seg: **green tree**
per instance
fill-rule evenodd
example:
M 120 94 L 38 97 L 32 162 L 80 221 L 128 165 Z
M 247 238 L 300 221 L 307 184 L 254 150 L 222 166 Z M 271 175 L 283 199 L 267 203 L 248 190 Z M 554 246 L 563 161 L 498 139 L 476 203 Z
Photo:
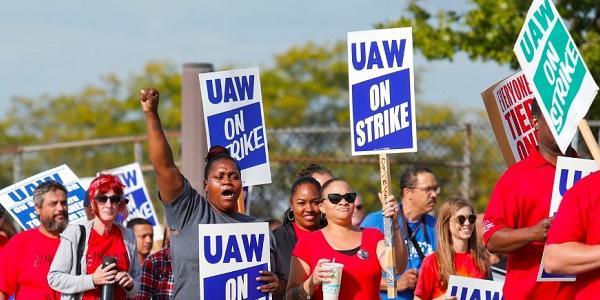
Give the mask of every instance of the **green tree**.
M 252 214 L 266 218 L 277 215 L 286 207 L 290 187 L 299 169 L 308 161 L 321 161 L 336 174 L 349 180 L 357 191 L 361 192 L 367 208 L 372 210 L 381 208 L 375 194 L 379 191 L 379 172 L 376 156 L 351 158 L 350 150 L 347 68 L 344 42 L 325 45 L 308 44 L 294 47 L 275 57 L 275 66 L 262 70 L 261 79 L 273 180 L 272 184 L 255 187 L 252 196 L 256 204 L 252 206 Z M 122 79 L 113 74 L 102 77 L 100 84 L 85 87 L 80 92 L 33 98 L 18 97 L 6 117 L 0 121 L 0 146 L 39 144 L 141 134 L 145 133 L 144 122 L 137 98 L 138 90 L 143 87 L 154 86 L 161 91 L 161 114 L 166 130 L 179 130 L 181 125 L 181 76 L 176 66 L 166 62 L 150 62 L 141 71 Z M 462 161 L 464 132 L 461 128 L 465 113 L 448 105 L 434 105 L 418 103 L 419 153 L 393 155 L 392 175 L 394 179 L 393 192 L 399 197 L 398 178 L 407 163 L 426 163 L 433 167 L 445 189 L 444 195 L 457 194 L 462 172 L 449 166 Z M 49 151 L 25 156 L 22 174 L 28 176 L 66 162 L 79 176 L 92 176 L 99 170 L 112 168 L 132 162 L 134 147 L 119 145 Z M 475 130 L 471 142 L 479 148 L 473 154 L 472 179 L 478 178 L 470 192 L 477 203 L 483 203 L 492 186 L 480 178 L 496 178 L 495 167 L 497 163 L 490 154 L 497 150 L 484 133 Z M 274 128 L 311 127 L 328 127 L 332 132 L 301 134 L 295 132 L 272 132 Z M 5 171 L 0 176 L 7 186 L 11 182 L 11 157 L 5 158 L 0 166 Z M 146 174 L 146 181 L 152 193 L 156 195 L 152 172 Z M 179 142 L 175 140 L 170 142 L 177 161 L 179 154 Z
M 413 30 L 414 46 L 428 59 L 447 59 L 452 60 L 455 54 L 459 52 L 465 53 L 472 59 L 490 60 L 503 64 L 507 64 L 516 69 L 518 68 L 518 63 L 512 49 L 523 24 L 531 2 L 518 0 L 468 0 L 467 12 L 459 12 L 451 10 L 440 10 L 436 12 L 429 11 L 422 5 L 423 1 L 411 0 L 407 8 L 407 15 L 394 21 L 378 24 L 379 28 L 412 26 Z M 597 0 L 560 0 L 554 1 L 559 12 L 579 48 L 586 63 L 594 78 L 600 78 L 600 7 Z M 588 114 L 590 118 L 600 119 L 600 103 L 596 101 L 592 106 Z

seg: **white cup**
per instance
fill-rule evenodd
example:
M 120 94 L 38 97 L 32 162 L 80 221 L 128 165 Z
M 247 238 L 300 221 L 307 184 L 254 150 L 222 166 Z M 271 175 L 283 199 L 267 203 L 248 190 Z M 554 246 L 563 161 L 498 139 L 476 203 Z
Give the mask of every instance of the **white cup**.
M 342 272 L 344 265 L 339 263 L 333 263 L 323 263 L 323 266 L 329 268 L 333 271 L 332 282 L 323 282 L 322 285 L 323 296 L 323 300 L 338 300 L 341 284 Z

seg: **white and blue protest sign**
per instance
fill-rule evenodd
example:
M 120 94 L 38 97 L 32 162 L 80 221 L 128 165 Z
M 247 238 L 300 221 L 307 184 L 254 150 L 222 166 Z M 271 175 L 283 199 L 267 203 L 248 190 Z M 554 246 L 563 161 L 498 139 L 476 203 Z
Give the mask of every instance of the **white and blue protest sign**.
M 574 158 L 570 157 L 558 156 L 557 161 L 552 196 L 549 214 L 551 218 L 558 210 L 563 197 L 567 190 L 568 190 L 580 180 L 593 172 L 598 171 L 598 166 L 594 160 Z M 576 275 L 568 274 L 552 274 L 545 272 L 543 265 L 543 255 L 539 270 L 537 281 L 562 281 L 571 282 L 576 280 Z
M 352 155 L 416 152 L 417 148 L 413 57 L 412 28 L 396 28 L 365 31 L 349 32 L 347 36 L 348 48 L 349 91 L 352 151 Z
M 453 296 L 460 300 L 503 300 L 503 283 L 489 280 L 480 279 L 451 275 L 448 280 L 447 296 Z
M 136 162 L 107 171 L 109 173 L 119 177 L 120 181 L 125 185 L 124 192 L 125 196 L 129 201 L 127 205 L 128 209 L 128 216 L 124 223 L 125 225 L 130 220 L 136 218 L 141 218 L 145 219 L 153 226 L 154 236 L 154 240 L 158 240 L 162 239 L 163 233 L 158 221 L 157 216 L 147 189 L 139 163 Z
M 233 70 L 199 74 L 199 79 L 203 105 L 208 147 L 219 145 L 226 147 L 233 158 L 237 160 L 241 169 L 243 186 L 257 185 L 271 183 L 271 177 L 268 152 L 267 137 L 265 127 L 259 69 L 255 68 Z
M 551 0 L 534 0 L 531 5 L 522 28 L 513 49 L 521 67 L 528 80 L 532 85 L 534 93 L 546 121 L 563 154 L 570 144 L 576 132 L 579 122 L 584 118 L 598 91 L 598 87 L 584 61 L 567 28 Z
M 258 287 L 264 284 L 255 279 L 260 276 L 260 270 L 270 270 L 270 243 L 268 223 L 263 222 L 255 223 L 205 224 L 199 224 L 199 265 L 200 299 L 239 299 L 266 300 L 271 299 L 271 295 L 257 290 Z
M 66 164 L 40 173 L 20 181 L 10 186 L 0 190 L 0 203 L 18 223 L 25 230 L 38 227 L 40 223 L 34 207 L 33 196 L 34 190 L 42 183 L 53 180 L 64 185 L 68 192 L 68 210 L 69 222 L 73 222 L 85 217 L 83 202 L 86 192 L 79 179 L 71 169 Z

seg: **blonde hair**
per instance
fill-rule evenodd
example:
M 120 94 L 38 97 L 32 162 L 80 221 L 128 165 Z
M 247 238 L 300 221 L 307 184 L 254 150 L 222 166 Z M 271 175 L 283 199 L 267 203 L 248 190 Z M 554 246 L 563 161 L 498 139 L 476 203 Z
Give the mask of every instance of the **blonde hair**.
M 440 209 L 436 225 L 437 236 L 438 240 L 436 258 L 440 283 L 443 288 L 447 290 L 449 276 L 456 273 L 456 269 L 454 260 L 455 254 L 452 241 L 452 235 L 450 229 L 450 220 L 456 212 L 467 206 L 475 215 L 475 210 L 472 204 L 468 201 L 460 197 L 455 196 L 445 201 Z M 470 238 L 469 237 L 467 251 L 474 259 L 477 267 L 481 273 L 488 274 L 489 266 L 489 261 L 487 255 L 482 246 L 479 245 L 477 238 L 477 226 L 473 224 L 474 228 Z

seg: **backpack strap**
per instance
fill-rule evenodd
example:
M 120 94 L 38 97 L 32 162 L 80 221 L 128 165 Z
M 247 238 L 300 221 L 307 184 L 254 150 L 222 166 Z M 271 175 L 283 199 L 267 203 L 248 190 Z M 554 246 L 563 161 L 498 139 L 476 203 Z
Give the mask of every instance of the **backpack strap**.
M 85 243 L 85 239 L 86 235 L 85 228 L 83 225 L 79 225 L 80 233 L 77 250 L 76 269 L 76 274 L 74 275 L 81 275 L 81 261 L 83 254 Z

